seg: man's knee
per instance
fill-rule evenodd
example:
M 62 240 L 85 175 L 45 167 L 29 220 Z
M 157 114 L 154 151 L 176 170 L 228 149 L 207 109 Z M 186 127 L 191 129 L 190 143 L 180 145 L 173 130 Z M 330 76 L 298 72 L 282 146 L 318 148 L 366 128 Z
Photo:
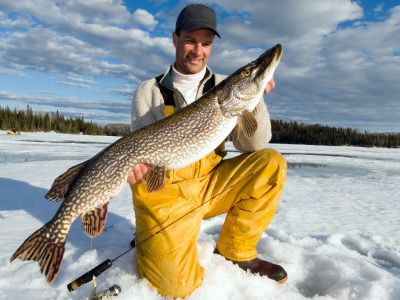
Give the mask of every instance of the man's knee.
M 257 158 L 259 166 L 266 172 L 270 173 L 274 173 L 269 175 L 276 178 L 276 181 L 280 181 L 285 180 L 286 176 L 287 168 L 287 164 L 286 160 L 282 154 L 277 151 L 273 149 L 261 149 L 253 153 Z

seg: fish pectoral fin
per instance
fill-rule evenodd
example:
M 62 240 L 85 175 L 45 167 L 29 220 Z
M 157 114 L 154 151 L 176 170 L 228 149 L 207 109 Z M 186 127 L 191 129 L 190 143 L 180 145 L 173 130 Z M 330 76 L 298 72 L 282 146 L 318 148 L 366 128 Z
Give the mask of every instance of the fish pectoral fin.
M 257 121 L 252 113 L 248 111 L 244 111 L 240 117 L 238 124 L 239 127 L 244 133 L 248 138 L 251 138 L 254 134 L 258 127 L 258 125 Z
M 57 177 L 54 181 L 50 189 L 45 196 L 47 200 L 56 201 L 60 201 L 64 199 L 67 192 L 68 191 L 71 184 L 79 173 L 83 168 L 86 164 L 86 161 L 69 168 L 66 172 L 65 172 Z
M 160 190 L 164 187 L 166 180 L 165 168 L 161 167 L 153 166 L 150 171 L 149 171 L 144 175 L 144 179 L 147 185 L 147 188 L 148 192 L 155 192 Z
M 108 207 L 108 202 L 94 209 L 82 214 L 81 216 L 82 222 L 82 227 L 85 234 L 92 238 L 94 238 L 101 234 L 105 226 L 106 222 L 107 213 Z

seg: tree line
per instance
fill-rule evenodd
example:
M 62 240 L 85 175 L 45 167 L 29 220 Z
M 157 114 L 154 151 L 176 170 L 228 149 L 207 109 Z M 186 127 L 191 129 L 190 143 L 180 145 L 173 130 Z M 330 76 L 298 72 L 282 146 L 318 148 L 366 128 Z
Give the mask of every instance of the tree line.
M 272 143 L 303 144 L 337 146 L 347 145 L 351 146 L 400 148 L 400 133 L 374 133 L 362 132 L 351 128 L 333 127 L 316 124 L 303 124 L 292 121 L 288 122 L 280 120 L 272 120 Z M 33 112 L 32 108 L 28 106 L 25 110 L 6 107 L 4 108 L 0 106 L 0 130 L 35 131 L 53 131 L 63 133 L 70 133 L 77 134 L 122 136 L 128 134 L 131 127 L 127 124 L 109 124 L 104 126 L 100 126 L 95 123 L 84 121 L 83 117 L 74 117 L 66 118 L 57 111 L 52 113 Z
M 63 133 L 69 133 L 78 134 L 80 133 L 92 135 L 104 135 L 104 128 L 92 122 L 85 122 L 83 117 L 74 117 L 66 118 L 57 111 L 51 113 L 33 112 L 31 107 L 27 106 L 26 110 L 19 109 L 6 107 L 5 108 L 0 106 L 0 130 L 6 130 L 23 131 L 27 132 L 34 131 L 45 131 L 43 132 L 53 131 Z
M 366 131 L 362 132 L 351 128 L 333 127 L 316 124 L 304 124 L 293 121 L 287 122 L 279 120 L 271 120 L 273 134 L 271 143 L 300 144 L 325 145 L 332 146 L 341 146 L 345 145 L 352 146 L 375 147 L 396 148 L 400 148 L 400 133 L 370 133 Z

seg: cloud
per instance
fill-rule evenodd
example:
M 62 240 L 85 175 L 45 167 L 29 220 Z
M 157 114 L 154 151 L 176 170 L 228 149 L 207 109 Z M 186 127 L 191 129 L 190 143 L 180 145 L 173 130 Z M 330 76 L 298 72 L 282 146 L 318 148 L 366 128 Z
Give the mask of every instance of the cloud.
M 84 21 L 90 23 L 113 24 L 123 24 L 131 18 L 131 15 L 124 5 L 122 1 L 114 0 L 110 1 L 106 0 L 86 1 L 82 0 L 70 1 L 38 0 L 33 2 L 29 0 L 21 0 L 17 1 L 9 0 L 3 0 L 0 4 L 0 8 L 6 12 L 16 12 L 16 13 L 36 18 L 48 24 L 56 25 L 57 24 L 79 23 Z
M 107 56 L 108 52 L 99 48 L 93 48 L 83 41 L 69 36 L 63 36 L 51 30 L 39 26 L 23 32 L 14 32 L 4 38 L 0 38 L 1 46 L 1 54 L 0 61 L 3 65 L 7 66 L 23 68 L 28 68 L 40 71 L 53 72 L 82 74 L 100 76 L 111 75 L 115 76 L 126 72 L 127 67 L 122 64 L 115 66 L 111 66 L 101 59 Z
M 130 101 L 126 100 L 114 101 L 116 100 L 96 99 L 97 100 L 89 99 L 85 99 L 73 97 L 61 97 L 59 96 L 43 97 L 11 93 L 0 89 L 0 100 L 5 101 L 10 101 L 24 105 L 33 105 L 37 107 L 52 107 L 54 112 L 55 110 L 74 111 L 83 115 L 86 115 L 92 112 L 94 116 L 97 113 L 101 112 L 108 115 L 115 113 L 124 114 L 127 118 L 127 112 L 130 111 Z
M 13 18 L 8 18 L 4 13 L 0 11 L 0 28 L 9 30 L 14 30 L 18 29 L 25 28 L 32 25 L 33 23 L 30 19 L 26 18 L 19 17 Z
M 243 41 L 244 44 L 259 44 L 263 41 L 267 42 L 272 39 L 278 39 L 288 41 L 291 39 L 298 39 L 305 36 L 314 35 L 319 37 L 333 31 L 340 22 L 356 19 L 362 16 L 362 9 L 357 3 L 345 0 L 334 0 L 320 1 L 304 0 L 300 1 L 282 0 L 277 3 L 276 1 L 248 1 L 242 0 L 234 1 L 220 0 L 215 2 L 225 10 L 229 12 L 231 16 L 226 18 L 221 29 L 222 33 L 227 35 L 230 39 Z M 244 25 L 242 21 L 246 21 Z
M 307 0 L 297 1 L 283 0 L 278 2 L 274 1 L 247 1 L 243 0 L 235 1 L 221 0 L 214 2 L 224 9 L 228 16 L 220 23 L 220 29 L 223 38 L 217 42 L 219 49 L 246 48 L 255 48 L 264 49 L 278 43 L 285 45 L 286 60 L 290 66 L 302 69 L 318 62 L 316 54 L 322 47 L 325 37 L 335 31 L 340 23 L 345 21 L 354 20 L 362 16 L 362 9 L 357 3 L 344 0 L 337 0 L 317 1 Z
M 156 26 L 158 22 L 155 19 L 153 15 L 152 15 L 147 11 L 143 9 L 137 9 L 133 14 L 133 19 L 138 23 L 144 25 L 150 29 L 152 29 Z
M 11 75 L 17 76 L 26 77 L 26 74 L 20 71 L 14 69 L 10 69 L 0 68 L 0 74 Z
M 124 96 L 125 97 L 131 100 L 134 94 L 135 90 L 131 85 L 120 88 L 115 88 L 111 90 L 111 93 Z
M 374 9 L 375 14 L 376 13 L 380 13 L 382 12 L 384 7 L 383 3 L 380 3 L 382 4 L 378 4 Z
M 272 117 L 277 119 L 296 120 L 308 123 L 331 123 L 353 125 L 382 123 L 400 124 L 400 105 L 398 99 L 400 92 L 396 79 L 400 78 L 399 57 L 395 55 L 400 47 L 400 37 L 398 33 L 400 29 L 400 6 L 393 8 L 387 19 L 373 22 L 363 20 L 363 10 L 356 2 L 344 1 L 281 1 L 277 2 L 261 1 L 221 1 L 215 2 L 224 9 L 228 17 L 223 20 L 220 29 L 223 38 L 215 42 L 213 65 L 218 72 L 229 73 L 246 61 L 256 58 L 262 51 L 276 43 L 282 43 L 284 47 L 283 59 L 276 73 L 277 88 L 266 98 Z M 340 26 L 344 22 L 355 25 Z
M 57 82 L 62 84 L 72 86 L 84 88 L 90 88 L 97 83 L 95 81 L 86 79 L 80 76 L 78 76 L 74 74 L 68 74 L 70 75 L 63 76 L 59 76 L 57 80 Z
M 44 0 L 33 3 L 29 1 L 10 1 L 4 0 L 0 6 L 7 14 L 28 16 L 33 20 L 37 20 L 33 26 L 10 32 L 4 32 L 0 34 L 0 64 L 10 67 L 30 68 L 47 72 L 72 73 L 79 75 L 104 76 L 112 76 L 124 79 L 134 76 L 143 78 L 158 71 L 159 67 L 168 65 L 168 57 L 174 55 L 170 38 L 156 37 L 137 27 L 142 24 L 151 29 L 158 23 L 151 14 L 142 9 L 138 9 L 132 14 L 128 11 L 121 1 L 64 1 L 60 3 Z

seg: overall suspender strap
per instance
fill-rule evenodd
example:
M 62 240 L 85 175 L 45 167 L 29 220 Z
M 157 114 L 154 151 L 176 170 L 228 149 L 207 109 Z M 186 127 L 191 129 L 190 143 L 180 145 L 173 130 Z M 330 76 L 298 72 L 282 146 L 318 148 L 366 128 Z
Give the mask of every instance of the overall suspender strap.
M 165 107 L 164 108 L 164 116 L 168 116 L 174 113 L 175 111 L 175 102 L 173 96 L 173 91 L 166 87 L 160 83 L 164 75 L 162 74 L 159 76 L 158 76 L 155 78 L 159 87 L 161 94 L 163 98 Z
M 210 90 L 215 87 L 215 76 L 216 75 L 212 74 L 211 78 L 204 84 L 203 93 L 204 94 Z

